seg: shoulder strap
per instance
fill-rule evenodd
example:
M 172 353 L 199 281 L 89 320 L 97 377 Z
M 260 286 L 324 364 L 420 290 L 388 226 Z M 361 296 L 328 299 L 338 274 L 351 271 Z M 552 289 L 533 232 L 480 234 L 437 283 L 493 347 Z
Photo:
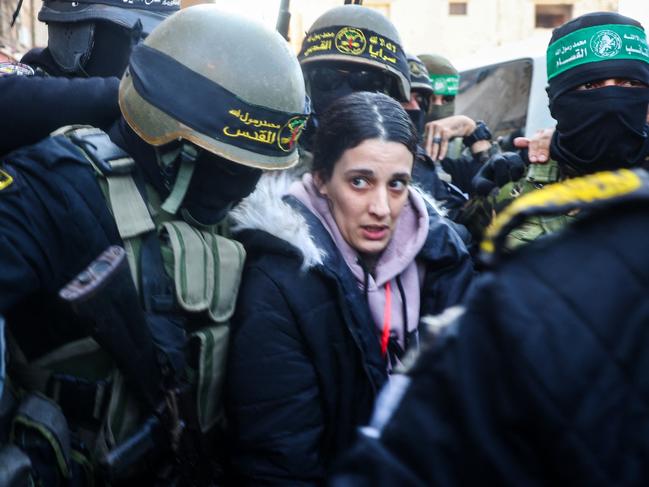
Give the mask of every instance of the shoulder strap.
M 487 263 L 493 263 L 502 253 L 507 236 L 514 229 L 518 227 L 531 216 L 564 214 L 576 210 L 586 209 L 590 212 L 605 209 L 615 205 L 645 200 L 649 202 L 649 175 L 644 169 L 622 170 L 598 173 L 579 178 L 569 179 L 523 195 L 515 200 L 500 213 L 496 217 L 488 228 L 480 247 L 482 260 Z
M 132 173 L 135 163 L 133 159 L 123 150 L 111 141 L 107 134 L 100 129 L 94 127 L 79 125 L 60 128 L 51 136 L 65 136 L 79 148 L 87 160 L 95 170 L 100 180 L 104 180 L 107 187 L 105 193 L 109 206 L 126 249 L 132 274 L 137 286 L 139 282 L 137 273 L 138 269 L 134 250 L 135 238 L 155 229 L 155 225 L 147 207 L 146 203 L 133 178 Z

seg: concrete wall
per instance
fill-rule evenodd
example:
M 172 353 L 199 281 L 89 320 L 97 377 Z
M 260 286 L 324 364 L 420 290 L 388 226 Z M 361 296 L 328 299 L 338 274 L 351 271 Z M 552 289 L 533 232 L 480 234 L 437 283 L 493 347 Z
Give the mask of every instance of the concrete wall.
M 18 1 L 8 0 L 0 0 L 0 51 L 8 55 L 19 59 L 27 50 L 33 46 L 45 45 L 47 41 L 47 29 L 45 25 L 38 22 L 36 18 L 41 5 L 41 0 L 24 0 L 20 13 L 14 26 L 9 26 Z
M 649 24 L 649 10 L 646 0 L 467 0 L 467 15 L 449 16 L 448 0 L 365 0 L 364 5 L 382 11 L 394 22 L 400 32 L 405 49 L 412 53 L 440 52 L 453 59 L 479 54 L 495 47 L 522 44 L 534 49 L 543 49 L 549 37 L 550 29 L 534 29 L 535 4 L 572 4 L 574 16 L 597 10 L 615 10 L 619 9 Z M 9 29 L 9 21 L 18 0 L 0 0 L 0 43 L 6 46 L 4 50 L 20 54 L 32 46 L 46 45 L 46 27 L 35 19 L 42 0 L 24 0 L 22 11 L 17 24 L 13 29 Z M 291 0 L 291 44 L 297 52 L 300 48 L 305 32 L 318 16 L 330 8 L 343 4 L 343 0 Z M 248 3 L 255 6 L 246 10 L 271 25 L 280 0 L 263 0 L 263 4 L 255 3 L 251 0 L 182 0 L 183 7 L 201 3 L 216 3 L 231 8 L 244 6 Z
M 443 53 L 452 59 L 470 56 L 495 47 L 511 45 L 530 39 L 542 49 L 547 42 L 551 29 L 535 29 L 535 4 L 573 4 L 573 16 L 597 10 L 617 11 L 619 0 L 467 0 L 467 15 L 449 16 L 448 0 L 365 0 L 364 5 L 386 12 L 399 31 L 406 50 L 413 53 L 436 52 Z M 292 44 L 298 51 L 304 33 L 318 16 L 329 8 L 342 4 L 342 0 L 291 0 L 291 8 L 293 16 L 291 27 Z M 625 0 L 642 2 L 647 10 L 646 0 Z

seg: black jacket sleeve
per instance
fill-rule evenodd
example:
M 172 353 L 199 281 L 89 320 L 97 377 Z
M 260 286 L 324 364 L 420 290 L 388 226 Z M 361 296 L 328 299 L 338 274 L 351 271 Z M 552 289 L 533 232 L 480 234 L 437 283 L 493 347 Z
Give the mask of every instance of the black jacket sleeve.
M 0 121 L 0 156 L 20 147 L 38 142 L 60 127 L 75 124 L 85 124 L 107 129 L 120 115 L 118 100 L 119 78 L 76 78 L 25 76 L 0 77 L 0 103 L 3 108 L 3 115 Z

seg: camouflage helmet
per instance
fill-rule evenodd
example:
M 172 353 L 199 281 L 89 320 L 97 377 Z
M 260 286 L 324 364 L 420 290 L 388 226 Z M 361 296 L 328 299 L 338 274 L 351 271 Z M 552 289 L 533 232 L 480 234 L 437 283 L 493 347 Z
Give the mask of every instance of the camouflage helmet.
M 426 68 L 435 94 L 455 96 L 459 88 L 459 72 L 448 59 L 439 55 L 421 54 L 417 57 L 422 61 Z
M 408 101 L 410 94 L 410 80 L 407 60 L 401 45 L 401 39 L 394 25 L 378 11 L 357 5 L 344 5 L 330 9 L 316 20 L 307 33 L 298 57 L 300 64 L 304 66 L 323 61 L 341 61 L 361 64 L 387 71 L 397 82 L 397 87 L 402 101 Z
M 107 21 L 129 30 L 133 29 L 139 20 L 142 26 L 142 33 L 147 36 L 164 18 L 180 9 L 180 0 L 132 0 L 128 1 L 118 0 L 43 0 L 43 5 L 37 17 L 40 21 L 48 23 L 73 23 L 93 21 Z
M 411 90 L 417 90 L 432 94 L 434 93 L 429 76 L 428 70 L 422 61 L 417 57 L 411 54 L 407 54 L 407 58 L 410 72 L 411 86 Z
M 147 143 L 158 146 L 177 140 L 189 141 L 207 151 L 239 164 L 262 169 L 282 169 L 294 165 L 298 159 L 296 144 L 309 112 L 302 73 L 296 58 L 283 38 L 276 32 L 255 21 L 223 11 L 212 5 L 198 5 L 180 11 L 163 22 L 134 50 L 119 89 L 119 102 L 122 113 L 130 127 Z M 255 70 L 254 76 L 250 75 L 251 68 Z

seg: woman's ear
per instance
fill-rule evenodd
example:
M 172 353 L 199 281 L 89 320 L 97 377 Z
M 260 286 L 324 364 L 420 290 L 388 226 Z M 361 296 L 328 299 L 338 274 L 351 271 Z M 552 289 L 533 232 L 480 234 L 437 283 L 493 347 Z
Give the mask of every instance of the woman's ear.
M 323 178 L 322 177 L 320 172 L 314 172 L 313 175 L 313 180 L 318 192 L 321 196 L 326 197 L 327 195 L 327 186 Z

